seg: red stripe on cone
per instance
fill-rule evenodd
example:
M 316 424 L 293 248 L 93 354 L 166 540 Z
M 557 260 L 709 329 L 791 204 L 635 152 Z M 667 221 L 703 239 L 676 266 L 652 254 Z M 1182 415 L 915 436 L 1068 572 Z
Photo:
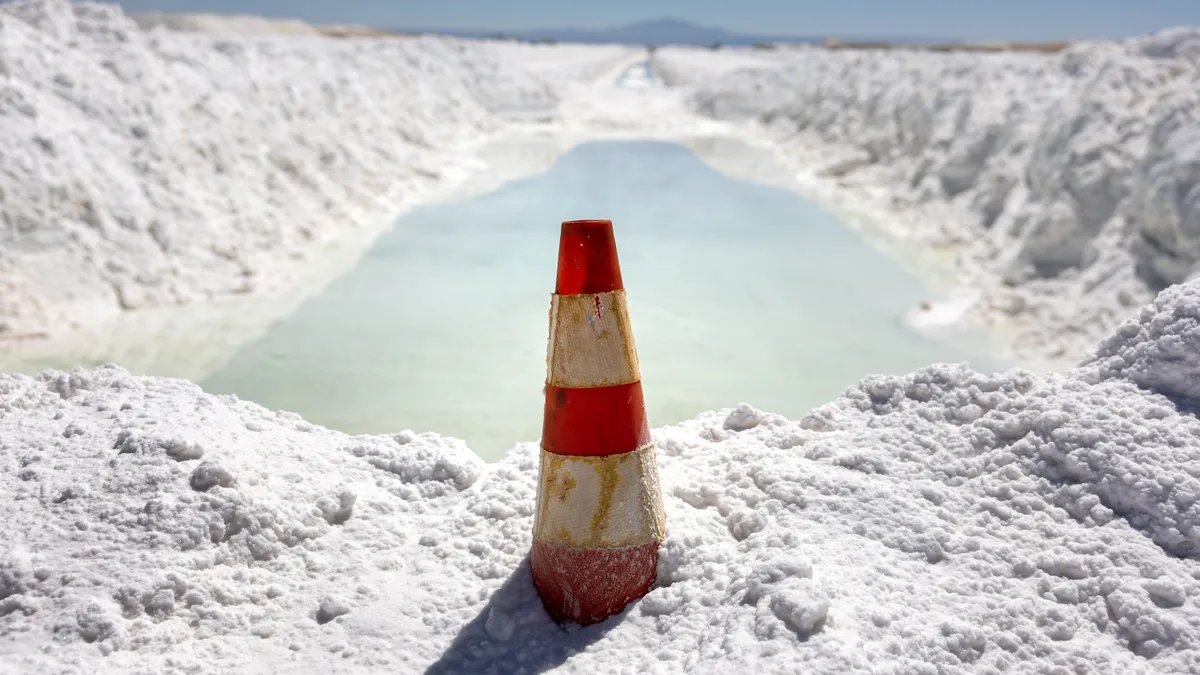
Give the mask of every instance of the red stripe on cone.
M 608 292 L 624 288 L 620 270 L 612 224 L 610 220 L 580 220 L 563 222 L 561 231 L 556 288 L 555 293 L 561 295 Z
M 659 542 L 620 548 L 588 549 L 558 547 L 535 540 L 531 552 L 531 564 L 535 585 L 547 611 L 556 621 L 584 625 L 599 622 L 622 611 L 630 602 L 647 594 L 656 577 Z
M 546 384 L 542 447 L 550 453 L 579 456 L 603 456 L 633 451 L 650 443 L 650 433 L 640 381 L 628 384 L 594 388 L 561 388 Z

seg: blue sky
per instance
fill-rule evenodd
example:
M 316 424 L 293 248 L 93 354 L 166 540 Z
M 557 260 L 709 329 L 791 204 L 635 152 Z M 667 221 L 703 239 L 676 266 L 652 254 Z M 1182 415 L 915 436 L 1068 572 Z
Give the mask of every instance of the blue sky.
M 1031 40 L 1120 37 L 1144 33 L 1179 24 L 1200 25 L 1200 0 L 822 0 L 607 0 L 588 2 L 549 0 L 130 0 L 119 3 L 129 11 L 149 10 L 231 12 L 297 17 L 320 23 L 358 23 L 386 27 L 398 27 L 515 30 L 530 28 L 604 28 L 626 23 L 669 16 L 744 33 L 812 35 L 868 35 L 956 37 L 976 40 L 999 39 Z

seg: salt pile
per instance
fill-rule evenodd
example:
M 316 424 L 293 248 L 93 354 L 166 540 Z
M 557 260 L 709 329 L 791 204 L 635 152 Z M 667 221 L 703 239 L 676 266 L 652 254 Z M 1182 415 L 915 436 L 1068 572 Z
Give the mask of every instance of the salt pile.
M 0 7 L 0 334 L 27 335 L 57 332 L 129 309 L 188 303 L 209 298 L 290 288 L 321 249 L 374 235 L 396 214 L 470 171 L 467 148 L 501 126 L 507 111 L 552 108 L 556 98 L 546 83 L 504 61 L 486 44 L 435 38 L 341 40 L 303 35 L 233 36 L 143 31 L 114 5 L 46 0 L 19 0 Z
M 830 50 L 806 47 L 732 56 L 695 49 L 659 49 L 654 60 L 669 82 L 690 89 L 690 107 L 709 117 L 753 121 L 805 177 L 810 192 L 828 200 L 871 205 L 881 225 L 896 235 L 959 251 L 959 271 L 980 292 L 973 309 L 975 321 L 1017 323 L 1019 354 L 1076 359 L 1157 290 L 1195 274 L 1200 251 L 1200 28 L 1180 28 L 1120 43 L 1080 43 L 1059 54 L 944 54 L 906 50 Z
M 523 560 L 530 543 L 537 455 L 534 445 L 518 445 L 499 464 L 485 465 L 459 441 L 432 435 L 348 436 L 233 398 L 207 395 L 186 381 L 132 376 L 117 368 L 0 376 L 0 491 L 7 506 L 0 533 L 0 663 L 9 672 L 69 673 L 260 672 L 738 672 L 919 672 L 1200 673 L 1200 419 L 1177 410 L 1174 398 L 1194 396 L 1195 357 L 1184 356 L 1200 330 L 1200 281 L 1172 288 L 1109 339 L 1081 369 L 1064 375 L 982 374 L 944 364 L 902 377 L 869 377 L 796 422 L 743 405 L 654 432 L 670 523 L 656 589 L 615 621 L 563 632 L 543 614 Z
M 172 30 L 192 32 L 253 35 L 280 34 L 313 36 L 320 34 L 320 30 L 316 27 L 300 20 L 290 19 L 272 19 L 247 15 L 181 14 L 161 12 L 145 12 L 129 16 L 142 28 L 149 31 L 159 26 Z

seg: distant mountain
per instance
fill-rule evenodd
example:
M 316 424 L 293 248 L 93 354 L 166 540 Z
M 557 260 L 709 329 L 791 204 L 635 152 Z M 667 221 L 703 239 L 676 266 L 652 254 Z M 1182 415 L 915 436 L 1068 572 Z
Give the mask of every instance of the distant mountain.
M 740 34 L 717 28 L 703 26 L 676 19 L 664 18 L 600 30 L 570 29 L 541 29 L 522 31 L 414 29 L 402 29 L 403 32 L 445 35 L 467 38 L 486 38 L 503 37 L 528 41 L 549 41 L 570 43 L 603 44 L 677 45 L 710 46 L 717 43 L 733 46 L 747 46 L 759 43 L 820 43 L 828 36 L 797 36 Z M 843 40 L 909 43 L 936 41 L 928 38 L 861 36 L 837 36 Z

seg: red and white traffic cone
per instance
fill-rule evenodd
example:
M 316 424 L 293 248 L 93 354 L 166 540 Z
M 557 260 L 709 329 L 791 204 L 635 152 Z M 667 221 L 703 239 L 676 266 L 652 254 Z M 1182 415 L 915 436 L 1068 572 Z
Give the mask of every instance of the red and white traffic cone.
M 584 625 L 605 620 L 648 592 L 655 580 L 659 546 L 665 534 L 665 519 L 655 456 L 645 411 L 639 365 L 631 329 L 611 220 L 568 221 L 562 224 L 556 287 L 551 306 L 541 461 L 531 560 L 533 579 L 547 611 L 556 621 Z

